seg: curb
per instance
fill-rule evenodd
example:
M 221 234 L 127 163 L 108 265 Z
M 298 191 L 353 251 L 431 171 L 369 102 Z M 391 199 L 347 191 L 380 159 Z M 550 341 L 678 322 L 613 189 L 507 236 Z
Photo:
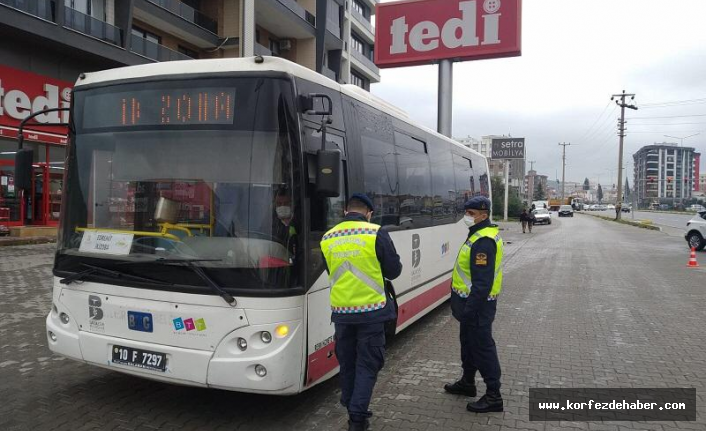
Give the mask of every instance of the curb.
M 0 247 L 7 246 L 30 245 L 40 244 L 55 243 L 57 241 L 56 237 L 24 237 L 26 238 L 18 237 L 9 237 L 5 238 L 0 238 Z
M 585 215 L 593 217 L 607 221 L 615 222 L 615 223 L 633 226 L 644 229 L 656 231 L 662 231 L 661 227 L 643 223 L 624 220 L 617 221 L 613 218 L 591 214 L 587 214 L 583 213 Z

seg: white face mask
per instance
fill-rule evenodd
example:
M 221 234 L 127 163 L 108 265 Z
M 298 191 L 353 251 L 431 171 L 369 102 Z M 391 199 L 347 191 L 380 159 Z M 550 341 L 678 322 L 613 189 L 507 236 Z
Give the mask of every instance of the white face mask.
M 475 225 L 475 219 L 471 216 L 466 214 L 465 216 L 464 214 L 464 218 L 463 220 L 467 227 L 469 227 L 469 228 Z
M 280 206 L 276 207 L 276 212 L 277 216 L 281 219 L 287 219 L 291 218 L 292 214 L 292 211 L 290 206 Z

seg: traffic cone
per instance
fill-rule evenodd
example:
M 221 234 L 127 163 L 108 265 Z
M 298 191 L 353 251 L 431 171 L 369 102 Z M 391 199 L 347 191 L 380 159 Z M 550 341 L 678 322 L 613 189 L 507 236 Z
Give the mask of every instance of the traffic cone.
M 696 252 L 695 248 L 691 248 L 691 252 L 689 261 L 687 265 L 687 267 L 691 267 L 694 268 L 699 267 L 699 265 L 696 259 Z

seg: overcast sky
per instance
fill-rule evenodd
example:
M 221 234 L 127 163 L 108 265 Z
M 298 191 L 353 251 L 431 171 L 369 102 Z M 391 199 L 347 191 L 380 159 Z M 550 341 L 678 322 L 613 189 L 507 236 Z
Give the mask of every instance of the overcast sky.
M 679 142 L 663 135 L 684 136 L 701 134 L 684 140 L 684 144 L 706 153 L 706 0 L 523 0 L 522 57 L 454 63 L 453 134 L 458 137 L 504 134 L 526 138 L 527 159 L 536 161 L 535 170 L 554 179 L 557 171 L 561 177 L 561 142 L 572 142 L 567 149 L 567 181 L 581 181 L 588 177 L 605 185 L 617 182 L 618 148 L 617 125 L 619 109 L 610 99 L 611 95 L 625 90 L 635 94 L 639 111 L 626 110 L 628 132 L 625 141 L 625 161 L 632 186 L 632 156 L 641 146 L 658 142 Z M 382 70 L 382 82 L 372 86 L 372 92 L 407 111 L 412 118 L 431 128 L 436 129 L 437 65 Z M 667 102 L 695 100 L 701 101 L 663 105 Z M 706 172 L 706 154 L 701 164 L 701 173 Z

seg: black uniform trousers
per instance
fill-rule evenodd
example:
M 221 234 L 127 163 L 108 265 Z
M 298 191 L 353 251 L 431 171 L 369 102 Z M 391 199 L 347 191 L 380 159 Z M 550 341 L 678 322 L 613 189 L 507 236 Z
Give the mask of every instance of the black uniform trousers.
M 368 409 L 378 374 L 384 364 L 385 342 L 385 334 L 384 323 L 335 323 L 335 351 L 340 367 L 341 404 L 348 409 L 349 416 L 352 421 L 361 422 L 373 415 Z
M 453 314 L 460 323 L 460 332 L 461 354 L 464 381 L 475 382 L 476 371 L 480 373 L 486 385 L 487 393 L 498 393 L 500 389 L 501 370 L 495 342 L 492 336 L 492 325 L 496 313 L 497 301 L 488 301 L 480 306 L 478 312 L 471 316 L 463 315 L 463 306 L 466 300 L 452 293 L 452 308 L 456 309 Z

